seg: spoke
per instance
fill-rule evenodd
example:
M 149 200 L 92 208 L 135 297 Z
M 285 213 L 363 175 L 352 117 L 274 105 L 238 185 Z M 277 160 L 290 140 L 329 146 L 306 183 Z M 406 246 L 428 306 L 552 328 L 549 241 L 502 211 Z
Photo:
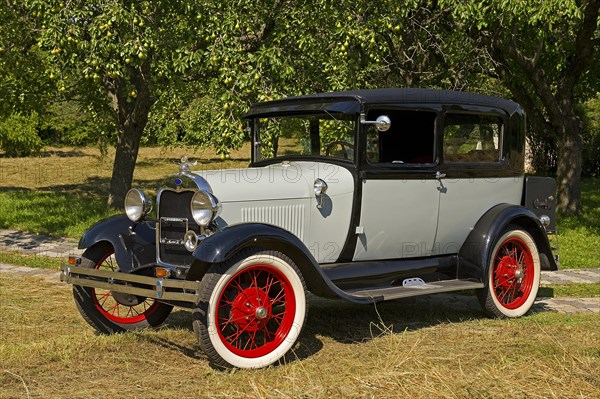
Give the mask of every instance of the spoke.
M 118 308 L 119 304 L 117 303 L 115 303 L 111 308 L 106 311 L 114 315 L 114 314 L 116 310 L 118 315 Z
M 133 306 L 131 308 L 132 312 L 132 316 L 134 312 L 135 314 L 135 316 L 139 316 L 140 314 L 139 309 L 138 311 L 137 307 Z
M 275 332 L 272 332 L 268 329 L 263 330 L 267 333 L 268 339 L 269 342 L 274 340 L 275 338 Z
M 501 288 L 501 296 L 498 297 L 498 298 L 502 303 L 506 303 L 506 301 L 504 300 L 509 291 L 509 289 L 505 288 Z
M 235 339 L 237 340 L 242 333 L 244 333 L 249 326 L 248 324 L 241 329 L 237 328 L 237 331 L 232 334 L 224 339 L 228 340 L 226 341 L 232 342 L 228 339 L 232 336 L 235 335 Z
M 246 348 L 249 344 L 250 345 L 250 349 L 253 349 L 258 347 L 256 343 L 256 331 L 255 331 L 248 334 L 248 342 L 247 340 L 245 347 L 244 345 L 244 350 L 246 350 Z
M 282 314 L 274 315 L 269 319 L 272 320 L 280 325 L 281 325 L 282 322 L 285 316 L 285 313 L 280 313 Z
M 258 282 L 258 276 L 260 272 L 261 271 L 253 271 L 251 279 L 252 283 L 253 286 L 256 292 L 256 298 L 260 298 L 260 290 Z
M 277 283 L 279 281 L 273 275 L 269 275 L 265 284 L 265 292 L 268 294 L 273 286 L 273 285 Z
M 102 297 L 103 298 L 107 297 L 111 295 L 111 292 L 109 291 L 104 292 L 106 293 L 98 294 L 96 292 L 96 296 L 98 297 Z
M 238 293 L 244 291 L 244 289 L 242 286 L 240 280 L 239 282 L 239 278 L 235 278 L 237 279 L 231 282 L 230 281 L 230 285 L 233 285 L 234 287 L 238 292 Z
M 222 317 L 218 320 L 222 321 L 219 324 L 223 326 L 224 327 L 228 326 L 230 324 L 235 322 L 235 321 L 232 314 L 228 317 Z M 224 321 L 226 322 L 223 323 L 223 321 Z
M 271 301 L 272 305 L 281 301 L 284 303 L 285 303 L 285 293 L 285 289 L 282 287 L 275 297 Z M 282 300 L 281 300 L 282 296 L 284 299 Z
M 108 299 L 108 298 L 112 297 L 110 291 L 109 291 L 104 294 L 102 294 L 98 299 L 98 294 L 97 297 L 98 303 L 102 306 L 105 304 Z M 103 302 L 100 302 L 101 301 Z
M 519 265 L 524 266 L 526 265 L 526 256 L 525 251 L 521 251 L 519 256 L 518 263 Z

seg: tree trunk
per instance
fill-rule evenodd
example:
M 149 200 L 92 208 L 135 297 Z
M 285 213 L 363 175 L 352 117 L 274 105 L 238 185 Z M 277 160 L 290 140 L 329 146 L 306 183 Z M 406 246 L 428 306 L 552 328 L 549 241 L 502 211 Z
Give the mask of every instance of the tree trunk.
M 561 118 L 561 131 L 558 138 L 558 153 L 557 172 L 558 196 L 557 209 L 561 212 L 567 214 L 580 214 L 582 210 L 581 195 L 581 179 L 583 142 L 581 134 L 581 126 L 576 116 L 572 114 L 568 117 Z
M 108 200 L 108 205 L 113 208 L 118 209 L 122 209 L 124 204 L 124 199 L 127 192 L 131 187 L 136 162 L 139 148 L 139 144 L 144 127 L 136 124 L 123 126 L 120 132 L 116 148 L 115 160 L 114 161 L 110 187 L 110 192 Z
M 110 207 L 117 209 L 123 209 L 126 192 L 131 188 L 135 166 L 139 149 L 140 140 L 148 120 L 148 116 L 152 103 L 147 85 L 144 79 L 144 73 L 139 70 L 132 70 L 132 77 L 131 82 L 135 88 L 135 99 L 132 98 L 129 85 L 122 81 L 116 80 L 107 83 L 108 93 L 112 101 L 112 109 L 116 120 L 119 133 L 112 173 L 108 203 Z

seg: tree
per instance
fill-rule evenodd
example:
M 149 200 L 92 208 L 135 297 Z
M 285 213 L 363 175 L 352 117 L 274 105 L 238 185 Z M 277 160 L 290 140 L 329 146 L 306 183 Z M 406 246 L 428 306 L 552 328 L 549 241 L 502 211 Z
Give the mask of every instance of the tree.
M 226 153 L 228 148 L 241 144 L 237 132 L 241 132 L 239 120 L 234 118 L 237 98 L 247 96 L 265 76 L 276 76 L 266 69 L 277 62 L 278 48 L 260 45 L 273 36 L 276 20 L 280 12 L 291 9 L 292 1 L 274 0 L 260 2 L 241 0 L 233 4 L 212 0 L 202 2 L 145 0 L 101 0 L 95 1 L 73 0 L 26 0 L 27 12 L 37 18 L 37 28 L 39 32 L 39 47 L 49 55 L 47 64 L 56 78 L 56 91 L 65 98 L 75 100 L 90 106 L 99 114 L 106 111 L 112 115 L 117 129 L 116 153 L 111 181 L 109 204 L 120 207 L 124 197 L 131 184 L 140 141 L 156 100 L 170 117 L 178 118 L 171 112 L 180 97 L 191 102 L 196 98 L 209 97 L 214 100 L 215 117 L 210 119 L 212 124 L 206 132 L 222 153 Z M 169 93 L 177 94 L 169 98 Z M 227 133 L 235 130 L 236 134 Z
M 82 1 L 27 0 L 26 5 L 28 14 L 36 18 L 39 48 L 47 54 L 46 65 L 55 82 L 57 94 L 65 99 L 75 100 L 93 109 L 99 114 L 111 114 L 117 130 L 116 152 L 110 186 L 109 204 L 115 207 L 121 207 L 126 192 L 131 185 L 140 140 L 148 119 L 148 114 L 154 101 L 156 87 L 167 84 L 201 61 L 203 44 L 195 40 L 198 29 L 187 29 L 197 24 L 202 12 L 201 6 L 182 1 L 163 2 L 157 1 Z
M 523 105 L 537 137 L 548 137 L 556 141 L 558 149 L 557 169 L 558 191 L 558 209 L 565 213 L 576 214 L 581 212 L 582 126 L 576 112 L 577 102 L 583 102 L 597 91 L 600 86 L 598 75 L 591 72 L 599 67 L 598 51 L 600 43 L 599 18 L 600 0 L 549 0 L 542 2 L 507 0 L 496 2 L 481 0 L 476 1 L 448 0 L 439 2 L 442 6 L 450 9 L 455 20 L 457 30 L 465 31 L 478 47 L 486 49 L 492 62 L 495 73 L 507 87 L 517 101 Z
M 23 115 L 34 112 L 41 114 L 48 98 L 48 93 L 51 87 L 50 80 L 44 69 L 42 59 L 44 55 L 39 50 L 36 45 L 35 19 L 21 2 L 11 2 L 1 1 L 0 7 L 0 117 L 7 117 L 15 113 Z

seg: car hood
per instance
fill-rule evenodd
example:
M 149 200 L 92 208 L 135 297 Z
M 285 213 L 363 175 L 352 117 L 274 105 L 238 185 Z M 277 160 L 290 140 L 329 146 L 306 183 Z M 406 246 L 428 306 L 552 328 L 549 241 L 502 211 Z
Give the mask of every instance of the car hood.
M 351 175 L 346 169 L 336 165 L 316 162 L 283 162 L 267 166 L 251 168 L 196 171 L 194 173 L 203 177 L 211 186 L 213 194 L 223 203 L 231 202 L 297 199 L 314 197 L 313 185 L 316 178 L 320 178 L 326 181 L 329 186 L 334 186 L 336 188 L 327 192 L 337 195 L 350 193 L 353 189 L 353 184 L 348 182 L 347 176 Z M 347 178 L 340 179 L 340 174 Z

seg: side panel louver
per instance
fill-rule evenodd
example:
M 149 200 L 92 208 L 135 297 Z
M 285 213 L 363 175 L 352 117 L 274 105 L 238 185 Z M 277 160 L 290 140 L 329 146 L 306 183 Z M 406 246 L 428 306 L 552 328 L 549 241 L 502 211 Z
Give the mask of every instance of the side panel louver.
M 301 240 L 304 239 L 305 205 L 285 205 L 281 206 L 270 206 L 241 208 L 241 217 L 243 222 L 258 222 L 272 224 L 288 230 Z

